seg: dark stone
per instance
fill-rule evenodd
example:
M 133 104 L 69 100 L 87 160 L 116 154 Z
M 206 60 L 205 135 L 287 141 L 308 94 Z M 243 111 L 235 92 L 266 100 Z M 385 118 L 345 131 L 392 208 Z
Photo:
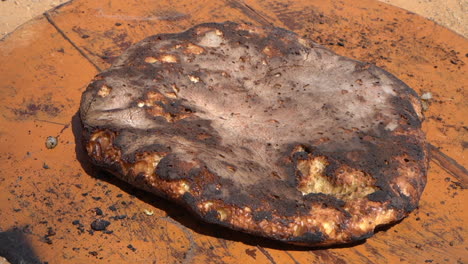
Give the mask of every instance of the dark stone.
M 101 219 L 95 219 L 91 224 L 91 228 L 96 231 L 101 231 L 106 229 L 111 223 L 108 221 Z
M 103 211 L 98 207 L 97 206 L 94 210 L 97 216 L 98 215 L 103 215 Z
M 133 251 L 134 253 L 137 249 L 132 245 L 130 244 L 126 247 L 129 249 Z

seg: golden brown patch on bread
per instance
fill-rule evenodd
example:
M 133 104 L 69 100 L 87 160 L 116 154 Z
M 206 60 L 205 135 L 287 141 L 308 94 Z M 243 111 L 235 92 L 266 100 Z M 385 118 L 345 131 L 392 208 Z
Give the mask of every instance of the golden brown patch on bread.
M 305 195 L 313 193 L 321 193 L 334 196 L 343 200 L 348 200 L 365 197 L 379 189 L 374 186 L 375 180 L 364 172 L 344 166 L 340 167 L 337 171 L 337 173 L 333 179 L 325 175 L 325 170 L 328 163 L 325 156 L 321 156 L 315 157 L 311 156 L 306 160 L 300 160 L 297 165 L 299 171 L 301 176 L 300 176 L 298 189 Z

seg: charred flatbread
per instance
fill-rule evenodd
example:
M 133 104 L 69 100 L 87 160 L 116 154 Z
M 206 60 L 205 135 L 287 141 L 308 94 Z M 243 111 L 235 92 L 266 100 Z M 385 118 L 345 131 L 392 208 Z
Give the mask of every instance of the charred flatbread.
M 258 27 L 227 22 L 202 24 L 180 33 L 151 36 L 128 49 L 113 66 L 96 76 L 83 94 L 80 110 L 86 148 L 92 162 L 137 187 L 179 203 L 203 220 L 245 232 L 290 243 L 315 246 L 348 243 L 371 236 L 376 227 L 396 222 L 416 208 L 426 182 L 427 156 L 424 135 L 421 130 L 422 114 L 418 95 L 401 81 L 381 68 L 340 56 L 325 48 L 284 29 Z

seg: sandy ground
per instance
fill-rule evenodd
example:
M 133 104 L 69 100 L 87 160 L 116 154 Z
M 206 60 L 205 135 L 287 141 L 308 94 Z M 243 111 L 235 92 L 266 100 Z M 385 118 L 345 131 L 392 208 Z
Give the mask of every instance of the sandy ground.
M 12 31 L 22 24 L 36 16 L 40 15 L 47 10 L 68 1 L 69 0 L 0 0 L 0 38 Z
M 468 38 L 468 0 L 380 0 L 383 2 L 391 4 L 421 15 L 430 19 Z M 0 38 L 12 31 L 20 25 L 47 10 L 67 1 L 68 0 L 0 0 Z
M 468 38 L 468 0 L 380 0 L 383 2 L 391 4 L 423 16 L 432 20 L 439 24 L 451 29 L 466 38 Z

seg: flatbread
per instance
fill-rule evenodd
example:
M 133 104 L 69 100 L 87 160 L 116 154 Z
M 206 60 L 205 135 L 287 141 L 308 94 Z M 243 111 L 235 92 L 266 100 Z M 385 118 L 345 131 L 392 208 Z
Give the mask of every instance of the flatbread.
M 137 187 L 181 204 L 202 220 L 245 232 L 290 243 L 315 246 L 348 243 L 372 236 L 376 227 L 396 222 L 416 208 L 426 182 L 427 154 L 424 135 L 421 130 L 422 115 L 420 101 L 415 91 L 381 68 L 340 56 L 325 48 L 284 29 L 255 27 L 250 25 L 227 22 L 202 24 L 181 33 L 151 36 L 128 49 L 111 68 L 97 75 L 84 92 L 80 109 L 86 148 L 92 162 Z

